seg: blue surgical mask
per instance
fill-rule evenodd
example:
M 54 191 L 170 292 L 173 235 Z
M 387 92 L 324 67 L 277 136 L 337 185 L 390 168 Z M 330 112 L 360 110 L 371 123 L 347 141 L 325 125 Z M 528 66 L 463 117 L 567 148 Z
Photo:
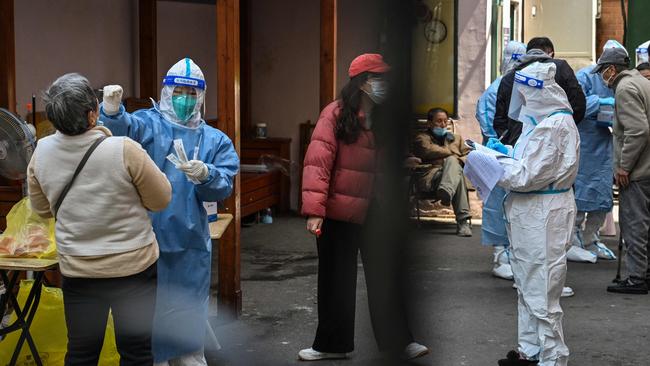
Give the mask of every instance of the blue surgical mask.
M 435 126 L 432 130 L 433 135 L 439 138 L 445 138 L 448 132 L 448 130 L 444 128 L 436 127 Z
M 383 103 L 386 99 L 388 94 L 388 87 L 386 81 L 378 79 L 369 79 L 368 82 L 371 88 L 371 92 L 366 92 L 367 94 L 374 103 L 378 105 Z
M 176 115 L 182 123 L 187 123 L 192 115 L 197 102 L 197 97 L 192 95 L 185 94 L 178 95 L 172 96 L 172 106 Z

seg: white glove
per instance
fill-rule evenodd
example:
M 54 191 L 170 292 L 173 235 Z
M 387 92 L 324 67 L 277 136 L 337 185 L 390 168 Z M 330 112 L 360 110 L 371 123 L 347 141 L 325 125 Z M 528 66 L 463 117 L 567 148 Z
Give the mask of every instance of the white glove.
M 110 116 L 118 113 L 120 106 L 123 93 L 123 88 L 119 85 L 108 85 L 103 88 L 103 109 L 105 114 Z
M 191 160 L 186 163 L 184 163 L 178 166 L 178 169 L 184 172 L 189 179 L 198 182 L 203 182 L 207 179 L 209 175 L 209 171 L 207 165 L 203 162 L 199 160 Z

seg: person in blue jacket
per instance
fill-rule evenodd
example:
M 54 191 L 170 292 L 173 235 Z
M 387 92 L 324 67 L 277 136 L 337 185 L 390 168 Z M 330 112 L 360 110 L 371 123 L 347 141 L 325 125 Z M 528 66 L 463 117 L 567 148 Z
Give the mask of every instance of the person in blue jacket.
M 233 189 L 233 182 L 239 168 L 239 159 L 231 141 L 224 133 L 206 124 L 202 117 L 201 111 L 205 99 L 206 85 L 202 71 L 190 58 L 184 58 L 171 67 L 163 81 L 160 103 L 153 102 L 153 108 L 127 113 L 121 104 L 122 88 L 117 85 L 105 86 L 100 118 L 114 135 L 127 136 L 140 143 L 161 170 L 165 173 L 172 185 L 172 199 L 167 209 L 150 215 L 160 250 L 156 306 L 152 339 L 152 347 L 155 365 L 207 365 L 203 351 L 207 321 L 212 252 L 207 215 L 202 203 L 220 201 L 229 197 Z M 175 165 L 166 158 L 175 153 L 174 140 L 181 140 L 187 155 L 187 162 Z
M 587 108 L 584 120 L 577 125 L 580 135 L 580 161 L 578 175 L 575 184 L 576 207 L 578 208 L 572 242 L 567 255 L 568 260 L 595 263 L 598 258 L 609 260 L 616 259 L 616 255 L 600 241 L 599 231 L 613 206 L 613 141 L 610 129 L 612 125 L 614 110 L 614 94 L 612 89 L 608 88 L 600 75 L 591 73 L 596 65 L 592 65 L 577 71 L 576 76 L 586 96 Z M 613 40 L 608 40 L 603 49 L 618 47 L 623 48 L 621 44 Z
M 513 276 L 508 253 L 509 244 L 503 210 L 503 202 L 506 192 L 503 188 L 496 186 L 483 206 L 482 219 L 482 234 L 481 241 L 483 245 L 494 246 L 494 266 L 492 272 L 494 276 L 511 280 Z M 503 76 L 501 76 L 495 80 L 481 96 L 477 103 L 476 117 L 480 125 L 484 144 L 491 138 L 498 138 L 493 126 L 498 87 Z M 502 75 L 506 74 L 514 69 L 520 57 L 526 53 L 526 45 L 516 41 L 510 41 L 505 48 L 501 69 Z

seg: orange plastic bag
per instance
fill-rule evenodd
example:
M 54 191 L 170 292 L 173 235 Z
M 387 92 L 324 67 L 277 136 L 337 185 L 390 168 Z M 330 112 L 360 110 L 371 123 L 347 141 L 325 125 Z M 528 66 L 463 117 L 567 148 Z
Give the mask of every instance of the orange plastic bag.
M 55 223 L 54 219 L 43 219 L 32 211 L 29 199 L 26 197 L 13 206 L 6 218 L 7 222 L 7 229 L 0 236 L 0 257 L 26 257 L 52 259 L 56 257 L 55 227 Z
M 53 366 L 63 366 L 67 347 L 67 330 L 65 322 L 62 291 L 58 288 L 42 287 L 40 303 L 30 328 L 31 334 L 44 365 Z M 120 358 L 116 348 L 112 316 L 109 317 L 104 342 L 99 362 L 99 366 L 110 366 L 119 365 Z M 21 331 L 9 333 L 4 340 L 0 342 L 0 365 L 5 366 L 9 364 Z M 16 366 L 30 366 L 35 365 L 29 346 L 24 342 Z M 18 295 L 18 303 L 23 307 L 33 284 L 33 280 L 23 280 Z M 11 323 L 15 321 L 17 316 L 13 313 Z

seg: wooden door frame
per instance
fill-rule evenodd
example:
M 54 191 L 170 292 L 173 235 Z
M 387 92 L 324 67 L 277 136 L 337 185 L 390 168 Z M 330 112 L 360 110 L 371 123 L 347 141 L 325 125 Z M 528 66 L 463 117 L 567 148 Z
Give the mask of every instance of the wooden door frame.
M 228 135 L 234 145 L 238 155 L 240 155 L 241 104 L 240 87 L 241 76 L 240 69 L 240 0 L 217 0 L 216 10 L 217 14 L 216 28 L 217 36 L 217 95 L 218 115 L 216 127 Z M 218 268 L 219 274 L 218 295 L 219 317 L 228 318 L 237 318 L 241 314 L 242 302 L 242 296 L 240 278 L 241 215 L 240 210 L 240 175 L 236 175 L 232 194 L 224 203 L 226 212 L 234 215 L 233 224 L 229 226 L 219 242 Z
M 15 36 L 14 13 L 14 0 L 0 0 L 0 45 L 2 45 L 0 48 L 0 107 L 4 108 L 16 114 L 16 80 L 15 57 Z

